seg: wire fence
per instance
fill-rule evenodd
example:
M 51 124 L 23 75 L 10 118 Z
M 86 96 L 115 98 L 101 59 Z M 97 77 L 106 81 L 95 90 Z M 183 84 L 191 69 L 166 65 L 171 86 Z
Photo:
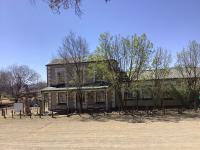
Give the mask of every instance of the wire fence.
M 28 112 L 26 107 L 25 109 L 24 107 L 24 109 L 19 111 L 15 111 L 14 107 L 12 106 L 10 107 L 6 107 L 0 108 L 1 116 L 6 119 L 7 118 L 20 118 L 20 119 L 24 117 L 28 117 L 27 116 L 31 118 L 35 116 L 37 116 L 41 118 L 42 114 L 43 116 L 42 111 L 40 107 L 30 107 Z

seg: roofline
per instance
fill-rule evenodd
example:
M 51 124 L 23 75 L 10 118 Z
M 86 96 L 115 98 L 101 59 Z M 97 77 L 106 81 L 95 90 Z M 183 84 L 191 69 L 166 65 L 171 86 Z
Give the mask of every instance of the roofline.
M 113 61 L 117 63 L 118 63 L 117 60 L 113 59 L 108 59 L 110 60 L 102 60 L 92 61 L 94 60 L 90 61 L 86 61 L 78 62 L 79 63 L 91 63 L 102 62 Z M 64 65 L 65 63 L 58 63 L 53 64 L 52 62 L 52 64 L 50 63 L 45 65 L 46 66 L 52 66 L 56 65 L 54 66 L 59 65 Z M 70 63 L 66 63 L 66 64 L 75 64 L 75 62 L 68 62 Z
M 189 79 L 189 77 L 183 78 L 184 77 L 177 78 L 179 77 L 171 77 L 173 78 L 168 78 L 154 79 L 143 79 L 135 80 L 132 82 L 145 81 L 149 81 L 162 80 L 180 80 Z M 121 83 L 129 83 L 132 81 L 124 81 Z M 190 77 L 193 78 L 195 77 Z

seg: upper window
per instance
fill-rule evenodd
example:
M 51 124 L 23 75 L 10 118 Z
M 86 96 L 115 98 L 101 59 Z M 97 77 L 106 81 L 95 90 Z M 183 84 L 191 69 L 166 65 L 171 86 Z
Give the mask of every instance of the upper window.
M 59 84 L 66 82 L 64 80 L 64 72 L 57 72 L 57 80 Z
M 103 74 L 99 72 L 95 72 L 95 81 L 99 81 L 103 80 Z
M 56 68 L 55 73 L 56 71 L 56 76 L 57 82 L 58 84 L 62 84 L 65 83 L 65 72 L 64 68 Z

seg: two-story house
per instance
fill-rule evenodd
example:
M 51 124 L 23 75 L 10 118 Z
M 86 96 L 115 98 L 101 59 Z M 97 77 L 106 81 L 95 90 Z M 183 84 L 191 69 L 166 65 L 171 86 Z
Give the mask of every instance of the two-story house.
M 98 78 L 97 75 L 89 75 L 88 66 L 92 63 L 98 63 L 95 61 L 88 61 L 77 63 L 72 62 L 66 63 L 60 59 L 57 59 L 46 65 L 47 69 L 47 87 L 41 91 L 46 102 L 48 106 L 49 110 L 56 109 L 67 109 L 72 111 L 78 109 L 80 106 L 78 95 L 78 92 L 82 91 L 81 92 L 82 109 L 87 109 L 90 105 L 99 104 L 103 104 L 105 107 L 105 111 L 115 107 L 115 91 L 109 86 L 109 82 Z M 79 76 L 80 80 L 77 80 L 77 66 L 80 74 L 81 71 L 81 75 Z M 117 68 L 117 62 L 113 61 L 115 62 Z

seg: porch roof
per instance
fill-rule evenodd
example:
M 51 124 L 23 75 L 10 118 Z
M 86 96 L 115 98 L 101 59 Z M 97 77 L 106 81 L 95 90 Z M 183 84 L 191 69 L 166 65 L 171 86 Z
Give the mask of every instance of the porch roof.
M 83 90 L 90 90 L 105 89 L 109 87 L 110 86 L 84 86 L 80 88 L 78 87 L 67 87 L 61 88 L 51 87 L 47 87 L 41 90 L 41 92 L 57 91 L 61 91 L 76 90 L 80 89 Z

